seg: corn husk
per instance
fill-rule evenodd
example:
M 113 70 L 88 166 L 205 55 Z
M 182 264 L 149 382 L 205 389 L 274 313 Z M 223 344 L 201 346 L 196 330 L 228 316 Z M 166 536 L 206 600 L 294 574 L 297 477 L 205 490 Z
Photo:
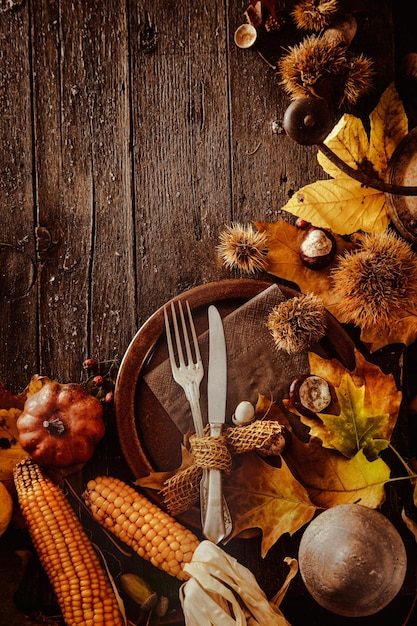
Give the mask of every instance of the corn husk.
M 197 548 L 190 563 L 184 568 L 191 578 L 180 588 L 180 599 L 185 619 L 186 626 L 266 626 L 291 626 L 278 607 L 283 597 L 283 593 L 278 592 L 273 601 L 270 602 L 250 571 L 218 546 L 208 541 L 202 541 Z M 298 567 L 296 559 L 285 559 L 291 569 L 283 586 L 284 594 L 287 589 L 290 581 L 297 572 Z

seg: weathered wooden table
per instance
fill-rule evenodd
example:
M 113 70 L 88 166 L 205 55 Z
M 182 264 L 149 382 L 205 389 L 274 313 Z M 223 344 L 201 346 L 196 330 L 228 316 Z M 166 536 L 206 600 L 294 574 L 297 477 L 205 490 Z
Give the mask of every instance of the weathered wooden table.
M 239 50 L 232 39 L 235 30 L 244 20 L 245 2 L 217 0 L 199 2 L 164 0 L 93 1 L 48 0 L 0 0 L 0 134 L 2 142 L 0 157 L 0 329 L 2 340 L 0 379 L 13 392 L 20 392 L 36 372 L 64 382 L 82 380 L 82 361 L 91 355 L 100 361 L 121 360 L 135 333 L 157 308 L 174 296 L 197 285 L 233 276 L 219 265 L 216 250 L 219 232 L 230 222 L 275 221 L 288 198 L 301 186 L 324 176 L 315 158 L 316 148 L 295 145 L 282 130 L 282 118 L 289 101 L 279 85 L 276 73 L 254 50 Z M 410 7 L 403 2 L 390 3 L 366 0 L 354 3 L 362 8 L 362 40 L 376 67 L 375 92 L 362 106 L 367 113 L 394 76 L 397 60 L 414 46 Z M 325 614 L 307 597 L 287 599 L 288 618 L 294 626 L 318 624 L 377 624 L 379 617 L 349 620 Z M 117 442 L 116 426 L 109 407 L 107 440 L 97 465 L 130 476 Z M 396 600 L 388 622 L 393 626 L 402 624 L 413 599 L 408 594 Z M 7 577 L 7 559 L 11 558 L 10 542 L 2 541 L 2 575 Z M 0 623 L 30 624 L 21 614 L 3 619 L 0 607 Z M 161 576 L 152 581 L 175 596 L 175 588 Z M 240 555 L 247 550 L 242 539 L 233 550 Z M 0 605 L 12 603 L 8 597 Z

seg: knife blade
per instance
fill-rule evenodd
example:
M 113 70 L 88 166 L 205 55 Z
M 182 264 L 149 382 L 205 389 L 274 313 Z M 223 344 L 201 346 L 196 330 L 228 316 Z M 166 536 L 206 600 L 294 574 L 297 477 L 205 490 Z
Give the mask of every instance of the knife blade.
M 210 436 L 215 437 L 220 436 L 226 415 L 227 383 L 227 355 L 223 324 L 219 311 L 213 304 L 208 307 L 209 331 L 209 360 L 207 388 L 208 392 L 208 417 L 210 428 Z M 206 513 L 203 529 L 204 535 L 210 540 L 217 543 L 231 532 L 231 517 L 223 494 L 221 470 L 217 469 L 210 469 L 208 477 L 208 487 Z
M 209 357 L 208 380 L 207 384 L 208 388 L 208 417 L 210 425 L 217 425 L 221 428 L 225 421 L 227 390 L 227 360 L 226 347 L 223 324 L 219 311 L 214 305 L 210 305 L 208 309 L 209 329 Z

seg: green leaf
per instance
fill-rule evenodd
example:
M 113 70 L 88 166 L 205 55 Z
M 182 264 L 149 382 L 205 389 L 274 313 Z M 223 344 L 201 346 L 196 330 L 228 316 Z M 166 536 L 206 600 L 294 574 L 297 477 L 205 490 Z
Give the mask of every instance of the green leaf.
M 320 438 L 324 446 L 338 450 L 347 458 L 352 458 L 358 451 L 363 450 L 367 458 L 375 459 L 381 451 L 387 447 L 389 443 L 385 438 L 378 438 L 378 433 L 384 430 L 389 422 L 389 413 L 371 414 L 365 404 L 365 385 L 357 387 L 349 375 L 343 375 L 340 386 L 335 389 L 341 409 L 339 415 L 318 414 L 322 424 L 311 427 L 311 434 Z
M 390 468 L 381 458 L 371 461 L 367 459 L 362 449 L 351 458 L 347 458 L 336 450 L 323 447 L 321 440 L 316 437 L 311 437 L 308 443 L 301 440 L 293 433 L 291 443 L 283 454 L 290 470 L 294 476 L 306 489 L 312 503 L 320 508 L 329 508 L 338 504 L 359 502 L 365 506 L 376 509 L 385 501 L 385 484 L 390 478 Z M 292 429 L 287 419 L 277 410 L 276 405 L 264 396 L 260 396 L 257 406 L 257 411 L 268 412 L 269 417 L 280 422 L 292 433 Z

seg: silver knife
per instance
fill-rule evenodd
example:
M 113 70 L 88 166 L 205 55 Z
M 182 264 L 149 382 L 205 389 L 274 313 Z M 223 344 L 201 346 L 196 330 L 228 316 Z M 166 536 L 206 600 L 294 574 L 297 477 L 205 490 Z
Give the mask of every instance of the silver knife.
M 209 357 L 208 380 L 208 416 L 210 427 L 210 436 L 215 437 L 220 435 L 225 421 L 226 411 L 227 383 L 227 356 L 223 325 L 221 317 L 216 307 L 212 305 L 208 307 L 209 329 Z M 206 514 L 203 529 L 203 533 L 207 538 L 216 544 L 229 534 L 232 529 L 231 517 L 223 494 L 221 470 L 209 469 Z

